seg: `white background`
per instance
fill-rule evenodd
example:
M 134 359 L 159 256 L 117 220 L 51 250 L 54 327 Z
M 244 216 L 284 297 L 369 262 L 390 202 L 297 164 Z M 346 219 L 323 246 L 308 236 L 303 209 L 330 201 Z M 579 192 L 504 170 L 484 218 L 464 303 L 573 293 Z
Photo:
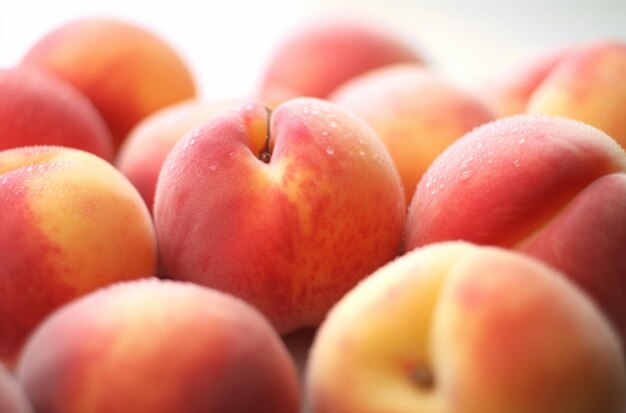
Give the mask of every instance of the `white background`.
M 476 89 L 481 81 L 514 64 L 522 58 L 543 50 L 590 40 L 606 38 L 626 39 L 626 0 L 517 1 L 421 0 L 356 1 L 297 1 L 265 0 L 257 1 L 227 0 L 218 2 L 185 0 L 152 2 L 125 0 L 100 1 L 57 0 L 0 0 L 0 69 L 17 64 L 30 45 L 47 32 L 69 20 L 83 16 L 105 16 L 122 18 L 142 25 L 158 34 L 175 47 L 191 67 L 204 98 L 210 101 L 251 94 L 272 51 L 286 34 L 306 18 L 328 10 L 350 10 L 380 19 L 407 33 L 430 62 L 432 67 L 461 85 Z

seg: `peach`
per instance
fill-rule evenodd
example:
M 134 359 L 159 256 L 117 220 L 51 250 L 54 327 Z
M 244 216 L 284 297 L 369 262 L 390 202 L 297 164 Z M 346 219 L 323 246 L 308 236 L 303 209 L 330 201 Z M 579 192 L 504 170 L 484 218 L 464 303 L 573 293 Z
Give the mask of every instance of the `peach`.
M 127 412 L 140 413 L 224 413 L 247 413 L 257 411 L 280 413 L 298 413 L 299 389 L 295 368 L 282 342 L 266 319 L 250 306 L 234 297 L 194 284 L 153 279 L 120 283 L 87 295 L 66 305 L 43 322 L 30 339 L 18 366 L 17 374 L 37 412 L 92 413 Z
M 369 71 L 346 82 L 331 94 L 329 99 L 359 116 L 369 124 L 383 142 L 389 151 L 399 172 L 407 200 L 411 199 L 417 184 L 430 163 L 451 143 L 475 127 L 495 119 L 490 111 L 476 98 L 450 82 L 417 64 L 396 64 Z
M 59 147 L 24 147 L 0 152 L 0 252 L 0 318 L 2 325 L 0 332 L 0 360 L 12 368 L 26 338 L 39 322 L 54 309 L 66 302 L 93 289 L 118 281 L 154 275 L 156 264 L 156 240 L 150 215 L 137 191 L 112 165 L 96 156 L 81 150 Z
M 36 69 L 18 68 L 0 70 L 0 144 L 0 150 L 33 145 L 58 145 L 77 148 L 91 152 L 111 162 L 114 150 L 112 138 L 100 114 L 88 99 L 69 83 Z
M 148 207 L 152 209 L 156 184 L 161 167 L 167 155 L 174 145 L 188 133 L 221 110 L 236 104 L 237 100 L 228 100 L 211 103 L 194 99 L 171 105 L 157 111 L 139 122 L 131 131 L 118 153 L 116 164 L 118 168 L 138 190 Z
M 262 74 L 259 87 L 259 96 L 266 101 L 279 103 L 295 97 L 303 96 L 325 98 L 340 84 L 357 75 L 372 69 L 389 64 L 403 62 L 421 62 L 422 58 L 408 38 L 379 21 L 374 21 L 341 15 L 343 16 L 321 16 L 302 22 L 299 28 L 286 33 L 284 41 L 273 51 Z
M 188 66 L 169 44 L 155 33 L 131 23 L 103 18 L 82 18 L 63 25 L 46 34 L 29 49 L 23 59 L 23 64 L 40 67 L 53 73 L 73 84 L 91 100 L 103 116 L 112 134 L 117 149 L 133 126 L 149 114 L 165 106 L 196 96 L 196 91 L 193 76 Z
M 361 278 L 395 257 L 399 251 L 406 210 L 406 205 L 397 171 L 383 144 L 363 121 L 333 104 L 315 98 L 300 98 L 285 102 L 271 112 L 255 101 L 217 115 L 177 143 L 166 159 L 158 179 L 153 212 L 162 261 L 166 273 L 175 279 L 197 282 L 239 296 L 261 310 L 281 333 L 319 324 L 329 307 Z
M 504 71 L 494 78 L 489 80 L 482 85 L 480 94 L 483 101 L 498 118 L 524 113 L 529 100 L 536 89 L 569 52 L 571 48 L 560 48 L 529 57 Z
M 592 301 L 561 274 L 543 263 L 514 251 L 493 247 L 481 247 L 460 242 L 450 242 L 430 245 L 411 252 L 378 270 L 343 297 L 331 311 L 315 337 L 307 372 L 307 393 L 311 403 L 311 413 L 385 412 L 464 413 L 528 412 L 539 413 L 621 413 L 626 406 L 626 370 L 618 336 Z
M 626 294 L 624 248 L 626 241 L 626 153 L 615 141 L 598 129 L 574 120 L 546 115 L 519 115 L 492 122 L 468 134 L 450 146 L 431 166 L 418 186 L 410 205 L 406 223 L 405 251 L 434 242 L 458 240 L 513 248 L 542 259 L 560 270 L 587 292 L 606 313 L 622 337 L 626 339 Z
M 551 52 L 503 74 L 484 88 L 484 99 L 499 117 L 522 113 L 533 113 L 560 116 L 578 120 L 600 129 L 616 140 L 622 147 L 626 146 L 626 85 L 623 80 L 626 75 L 626 42 L 603 40 L 578 45 Z
M 626 81 L 626 42 L 607 42 L 585 45 L 571 52 L 536 89 L 529 101 L 526 109 L 528 113 L 538 113 L 568 117 L 584 122 L 602 130 L 626 148 Z
M 5 413 L 32 413 L 33 411 L 29 401 L 23 389 L 12 374 L 4 367 L 0 363 L 0 412 Z

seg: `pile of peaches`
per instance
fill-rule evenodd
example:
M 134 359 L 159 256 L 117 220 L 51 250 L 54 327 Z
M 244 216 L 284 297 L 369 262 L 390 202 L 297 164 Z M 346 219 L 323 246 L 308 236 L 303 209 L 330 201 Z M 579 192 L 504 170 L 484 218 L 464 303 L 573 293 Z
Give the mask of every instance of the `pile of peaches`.
M 132 23 L 90 17 L 67 23 L 37 40 L 17 65 L 0 71 L 0 413 L 253 413 L 626 413 L 626 41 L 604 40 L 569 46 L 532 58 L 469 92 L 432 67 L 410 39 L 378 23 L 345 16 L 309 22 L 286 34 L 249 95 L 215 102 L 200 96 L 191 68 L 164 38 Z M 287 339 L 305 328 L 313 332 L 300 361 Z

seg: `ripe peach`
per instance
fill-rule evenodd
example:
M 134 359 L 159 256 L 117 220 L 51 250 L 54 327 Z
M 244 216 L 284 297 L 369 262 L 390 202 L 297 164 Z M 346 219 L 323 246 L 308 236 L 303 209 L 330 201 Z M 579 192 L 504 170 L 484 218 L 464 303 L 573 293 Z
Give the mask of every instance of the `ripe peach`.
M 538 113 L 568 117 L 584 122 L 602 130 L 626 148 L 626 81 L 626 42 L 602 42 L 585 45 L 571 52 L 550 74 L 537 88 L 530 99 L 527 108 L 527 113 Z
M 174 145 L 197 126 L 208 119 L 222 108 L 223 104 L 213 104 L 198 100 L 190 100 L 168 106 L 153 113 L 141 121 L 133 128 L 119 151 L 116 162 L 118 168 L 138 190 L 147 205 L 151 209 L 153 204 L 157 178 L 165 158 Z
M 422 59 L 408 39 L 381 22 L 376 22 L 344 16 L 318 16 L 315 20 L 305 21 L 298 30 L 287 33 L 285 41 L 280 44 L 269 59 L 263 73 L 259 88 L 259 94 L 262 99 L 269 102 L 282 102 L 295 97 L 304 96 L 326 98 L 340 84 L 357 75 L 378 67 L 393 63 L 406 62 L 421 62 Z
M 0 412 L 5 413 L 32 413 L 33 411 L 24 391 L 17 381 L 7 369 L 0 364 Z
M 530 98 L 536 89 L 569 52 L 569 47 L 549 51 L 536 56 L 532 56 L 523 62 L 519 62 L 496 77 L 487 81 L 481 88 L 481 98 L 494 114 L 498 118 L 524 113 Z
M 534 259 L 509 250 L 452 242 L 431 245 L 411 252 L 378 270 L 343 297 L 331 311 L 318 332 L 311 351 L 307 374 L 307 391 L 312 413 L 380 412 L 467 413 L 555 413 L 622 413 L 626 407 L 626 374 L 624 358 L 617 335 L 606 319 L 589 298 L 558 272 Z
M 261 310 L 281 333 L 319 324 L 330 306 L 362 277 L 395 257 L 399 251 L 406 206 L 397 170 L 383 144 L 364 122 L 333 104 L 312 97 L 286 101 L 271 112 L 258 103 L 245 104 L 216 116 L 177 143 L 167 157 L 158 180 L 153 213 L 164 269 L 172 278 L 196 282 L 229 292 L 246 300 Z
M 613 139 L 597 129 L 574 120 L 544 115 L 519 115 L 492 122 L 468 134 L 450 146 L 431 166 L 418 186 L 410 205 L 406 223 L 405 251 L 431 243 L 449 240 L 464 240 L 480 244 L 497 245 L 516 249 L 542 259 L 560 270 L 592 296 L 609 317 L 622 337 L 626 339 L 626 294 L 624 249 L 626 234 L 626 154 Z
M 410 200 L 423 173 L 436 157 L 451 143 L 475 127 L 494 119 L 493 115 L 478 99 L 420 65 L 414 64 L 395 64 L 372 70 L 347 81 L 331 94 L 330 100 L 352 111 L 368 123 L 381 139 L 389 151 L 399 172 L 405 192 L 406 200 Z
M 0 70 L 0 144 L 0 150 L 33 145 L 58 145 L 83 149 L 112 162 L 114 152 L 112 138 L 100 114 L 87 98 L 70 84 L 36 69 L 20 67 L 11 69 Z
M 196 90 L 192 74 L 186 64 L 170 45 L 154 33 L 136 25 L 120 21 L 98 18 L 82 18 L 64 25 L 48 33 L 32 46 L 23 59 L 24 64 L 37 66 L 50 71 L 73 84 L 91 100 L 103 116 L 113 136 L 117 149 L 133 126 L 147 115 L 163 107 L 196 96 Z
M 580 45 L 552 52 L 503 74 L 484 88 L 484 101 L 488 103 L 494 112 L 501 117 L 521 113 L 538 113 L 566 117 L 581 121 L 602 130 L 617 141 L 622 147 L 626 147 L 626 84 L 623 80 L 626 76 L 626 42 L 604 40 Z
M 82 294 L 115 281 L 130 279 L 154 275 L 156 264 L 156 242 L 151 217 L 135 188 L 109 163 L 96 156 L 80 150 L 60 147 L 24 147 L 0 152 L 0 252 L 0 318 L 2 325 L 0 332 L 0 360 L 12 367 L 26 338 L 37 324 L 56 307 Z
M 37 411 L 53 413 L 99 413 L 122 412 L 145 413 L 246 413 L 260 411 L 279 413 L 298 413 L 299 388 L 295 368 L 282 342 L 266 319 L 246 303 L 225 294 L 194 284 L 152 279 L 123 283 L 89 294 L 63 307 L 43 322 L 30 339 L 18 366 L 17 375 Z

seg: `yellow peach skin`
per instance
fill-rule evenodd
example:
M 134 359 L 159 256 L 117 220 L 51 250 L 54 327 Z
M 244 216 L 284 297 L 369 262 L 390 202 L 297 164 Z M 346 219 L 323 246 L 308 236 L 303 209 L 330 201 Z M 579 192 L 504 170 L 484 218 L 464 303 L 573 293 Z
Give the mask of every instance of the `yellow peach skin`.
M 422 175 L 435 158 L 450 144 L 474 128 L 495 119 L 490 111 L 476 98 L 420 65 L 414 64 L 396 64 L 373 70 L 347 81 L 332 93 L 329 100 L 353 112 L 368 123 L 387 147 L 399 172 L 403 184 L 406 200 L 410 200 Z
M 122 412 L 145 413 L 246 413 L 253 412 L 298 413 L 299 389 L 295 367 L 279 337 L 265 319 L 249 305 L 228 295 L 195 284 L 151 279 L 121 283 L 87 295 L 65 306 L 44 321 L 29 340 L 19 364 L 17 374 L 37 412 L 60 413 L 101 413 Z
M 137 191 L 114 167 L 100 158 L 83 151 L 59 147 L 25 147 L 0 152 L 0 243 L 0 317 L 2 324 L 0 331 L 0 359 L 10 366 L 15 362 L 23 342 L 35 326 L 53 309 L 75 297 L 112 282 L 154 275 L 157 255 L 154 230 L 149 213 Z
M 626 149 L 626 81 L 626 42 L 606 41 L 582 46 L 568 54 L 550 73 L 534 92 L 528 103 L 526 112 L 562 116 L 582 121 L 603 131 L 620 143 Z
M 337 106 L 319 99 L 301 98 L 285 102 L 270 113 L 262 104 L 252 102 L 216 116 L 178 142 L 165 161 L 158 179 L 154 208 L 154 218 L 164 269 L 172 278 L 196 282 L 232 293 L 250 302 L 264 313 L 281 333 L 319 324 L 330 306 L 362 277 L 395 257 L 399 251 L 406 209 L 406 205 L 397 171 L 385 147 L 363 121 Z
M 487 105 L 497 118 L 501 118 L 514 115 L 525 113 L 528 102 L 536 89 L 569 52 L 569 47 L 545 52 L 539 55 L 530 57 L 520 62 L 515 62 L 513 67 L 508 68 L 497 76 L 489 79 L 481 85 L 478 93 L 483 102 Z
M 347 294 L 332 310 L 316 336 L 309 361 L 307 377 L 307 391 L 312 413 L 503 413 L 622 413 L 626 405 L 626 370 L 618 337 L 592 301 L 562 275 L 549 267 L 521 254 L 493 247 L 480 247 L 464 243 L 452 242 L 431 245 L 411 252 L 378 270 Z
M 157 35 L 141 27 L 121 21 L 99 18 L 82 18 L 59 27 L 48 33 L 36 42 L 27 52 L 23 59 L 23 64 L 36 66 L 49 71 L 73 84 L 90 99 L 102 114 L 113 136 L 116 148 L 120 146 L 133 126 L 146 116 L 163 107 L 196 96 L 196 90 L 190 69 L 173 48 Z
M 519 64 L 486 83 L 481 92 L 484 100 L 498 117 L 524 113 L 555 115 L 581 121 L 602 130 L 626 148 L 626 88 L 626 83 L 622 81 L 626 76 L 626 42 L 617 40 L 602 40 L 593 42 L 580 44 L 551 52 Z

